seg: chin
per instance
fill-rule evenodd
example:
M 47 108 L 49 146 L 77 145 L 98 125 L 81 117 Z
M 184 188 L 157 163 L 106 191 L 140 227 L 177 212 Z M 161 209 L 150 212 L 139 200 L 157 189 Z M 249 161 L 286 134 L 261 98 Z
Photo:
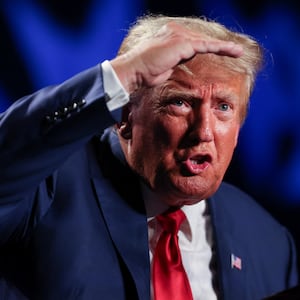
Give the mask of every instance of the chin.
M 165 196 L 170 199 L 172 203 L 184 203 L 184 205 L 191 205 L 196 203 L 202 200 L 211 197 L 215 193 L 219 186 L 222 180 L 215 181 L 217 180 L 206 180 L 202 178 L 201 179 L 193 177 L 177 177 L 162 185 L 161 189 L 165 191 Z
M 181 207 L 187 205 L 193 205 L 205 199 L 206 198 L 198 198 L 200 197 L 193 199 L 195 198 L 186 197 L 188 198 L 182 198 L 177 196 L 175 197 L 168 197 L 169 195 L 168 196 L 163 198 L 163 200 L 168 206 L 173 207 Z

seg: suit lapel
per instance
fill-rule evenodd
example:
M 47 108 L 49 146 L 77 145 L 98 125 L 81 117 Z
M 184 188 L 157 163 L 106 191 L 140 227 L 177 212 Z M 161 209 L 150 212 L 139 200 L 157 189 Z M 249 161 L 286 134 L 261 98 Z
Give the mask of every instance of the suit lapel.
M 246 284 L 247 280 L 248 259 L 247 250 L 240 237 L 236 235 L 230 219 L 232 217 L 232 213 L 228 209 L 226 202 L 225 195 L 219 192 L 218 193 L 208 200 L 208 201 L 215 238 L 216 255 L 218 276 L 218 281 L 220 294 L 220 298 L 224 300 L 243 299 L 248 299 L 247 295 L 249 295 Z
M 114 155 L 122 156 L 122 152 L 116 136 L 112 133 L 102 138 L 110 140 L 108 144 L 106 141 L 100 143 L 99 139 L 95 141 L 97 149 L 95 158 L 95 151 L 91 158 L 90 165 L 91 177 L 98 199 L 102 212 L 115 247 L 125 263 L 134 280 L 138 293 L 140 299 L 148 299 L 150 296 L 150 269 L 148 243 L 147 220 L 141 195 L 139 189 L 139 184 L 136 177 L 125 165 L 124 161 L 116 159 Z M 101 170 L 98 166 L 101 165 Z

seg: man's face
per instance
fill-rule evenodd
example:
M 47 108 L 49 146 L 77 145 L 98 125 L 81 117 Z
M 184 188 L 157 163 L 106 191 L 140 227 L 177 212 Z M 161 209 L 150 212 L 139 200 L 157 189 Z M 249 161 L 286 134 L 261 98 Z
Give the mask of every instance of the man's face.
M 206 55 L 198 55 L 190 61 L 176 68 L 169 80 L 162 85 L 146 91 L 137 106 L 132 106 L 127 122 L 120 127 L 121 144 L 129 164 L 168 205 L 175 206 L 195 203 L 212 195 L 219 186 L 232 157 L 233 152 L 236 145 L 241 121 L 241 111 L 245 104 L 248 93 L 246 85 L 245 77 L 217 64 L 218 58 L 210 61 Z

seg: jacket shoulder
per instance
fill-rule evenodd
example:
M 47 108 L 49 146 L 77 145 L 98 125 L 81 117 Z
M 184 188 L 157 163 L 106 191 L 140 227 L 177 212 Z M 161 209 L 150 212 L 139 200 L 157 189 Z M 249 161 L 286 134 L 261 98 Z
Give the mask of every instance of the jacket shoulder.
M 290 235 L 287 229 L 274 218 L 269 211 L 266 210 L 260 203 L 247 193 L 232 185 L 227 183 L 222 183 L 220 187 L 210 200 L 209 198 L 209 203 L 213 217 L 217 223 L 222 223 L 225 227 L 229 226 L 233 232 L 236 232 L 237 234 L 246 236 L 249 235 L 254 236 L 258 239 L 260 236 L 262 240 L 267 236 L 271 239 L 279 241 L 279 240 L 286 239 Z

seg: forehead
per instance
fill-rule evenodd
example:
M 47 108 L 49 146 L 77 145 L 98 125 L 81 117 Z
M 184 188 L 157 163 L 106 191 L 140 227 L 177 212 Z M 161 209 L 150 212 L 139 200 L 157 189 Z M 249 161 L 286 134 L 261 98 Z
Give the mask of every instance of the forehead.
M 232 94 L 246 99 L 248 94 L 247 81 L 247 75 L 234 71 L 224 64 L 224 60 L 221 56 L 207 54 L 205 55 L 196 55 L 193 59 L 182 64 L 176 67 L 170 79 L 169 83 L 172 83 L 180 89 L 182 89 L 201 93 L 203 90 L 211 89 L 211 93 L 219 93 Z

